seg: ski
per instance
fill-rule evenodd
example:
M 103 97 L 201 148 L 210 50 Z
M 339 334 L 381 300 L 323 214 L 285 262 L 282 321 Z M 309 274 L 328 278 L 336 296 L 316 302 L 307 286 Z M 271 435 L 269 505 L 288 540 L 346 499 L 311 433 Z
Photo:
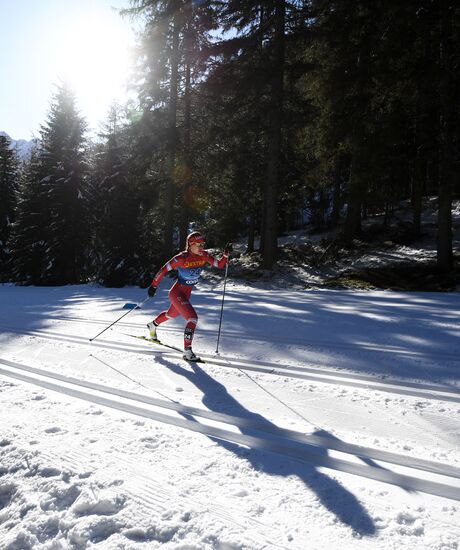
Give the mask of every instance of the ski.
M 129 336 L 139 339 L 143 340 L 150 343 L 160 345 L 174 350 L 182 353 L 184 351 L 179 348 L 163 342 L 158 339 L 154 339 L 143 336 L 133 335 L 129 334 Z
M 206 363 L 206 361 L 198 357 L 196 360 L 189 360 L 183 355 L 184 351 L 179 348 L 163 342 L 158 339 L 154 339 L 143 336 L 134 335 L 124 333 L 131 337 L 143 340 L 149 343 L 159 345 L 170 349 L 182 354 L 182 358 L 186 361 L 190 363 Z

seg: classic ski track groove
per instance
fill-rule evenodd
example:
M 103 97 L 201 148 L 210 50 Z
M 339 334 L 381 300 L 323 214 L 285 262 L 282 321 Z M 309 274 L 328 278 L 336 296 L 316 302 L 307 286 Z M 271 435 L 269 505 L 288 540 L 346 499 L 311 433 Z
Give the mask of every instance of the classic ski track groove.
M 414 468 L 441 475 L 447 475 L 460 478 L 460 469 L 431 461 L 409 457 L 395 453 L 378 450 L 323 437 L 306 435 L 298 432 L 274 426 L 248 418 L 240 417 L 199 408 L 183 405 L 175 401 L 169 401 L 87 381 L 32 367 L 0 358 L 0 362 L 7 366 L 54 379 L 67 383 L 106 393 L 139 402 L 171 410 L 183 415 L 196 416 L 210 420 L 232 425 L 242 429 L 247 428 L 279 435 L 292 440 L 346 453 L 360 458 L 377 460 Z
M 324 340 L 314 340 L 283 337 L 277 337 L 277 341 L 282 344 L 297 345 L 316 349 L 320 348 L 355 350 L 383 353 L 387 353 L 406 356 L 443 358 L 450 361 L 460 362 L 460 354 L 450 353 L 410 350 L 390 345 L 379 344 L 378 346 L 367 342 L 357 343 L 335 342 Z M 50 318 L 60 321 L 71 322 L 88 323 L 102 325 L 106 325 L 110 324 L 110 320 L 84 319 L 84 318 L 59 316 Z M 243 334 L 235 331 L 225 330 L 221 335 L 244 340 L 264 342 L 269 338 L 264 338 L 259 335 Z M 146 325 L 141 325 L 137 323 L 120 322 L 118 326 L 140 329 L 144 329 Z M 162 328 L 162 331 L 173 333 L 183 333 L 182 329 L 178 329 L 171 327 L 166 328 Z M 217 330 L 202 328 L 199 330 L 205 334 L 217 334 Z M 41 317 L 42 315 L 36 313 L 31 315 Z
M 1 363 L 8 368 L 0 368 L 0 374 L 67 395 L 135 415 L 194 431 L 210 437 L 221 439 L 260 450 L 272 452 L 311 463 L 317 466 L 328 468 L 396 485 L 406 489 L 418 491 L 460 501 L 460 487 L 456 487 L 453 479 L 460 478 L 460 470 L 452 467 L 426 461 L 408 460 L 403 466 L 419 472 L 419 468 L 413 463 L 432 467 L 436 464 L 437 474 L 447 479 L 443 483 L 410 475 L 393 472 L 382 466 L 375 467 L 332 457 L 310 442 L 305 435 L 306 440 L 293 439 L 289 431 L 279 429 L 281 433 L 270 433 L 251 428 L 252 433 L 239 433 L 218 427 L 212 426 L 150 410 L 133 404 L 113 400 L 97 394 L 107 394 L 106 387 L 58 375 L 60 380 L 65 379 L 66 387 L 50 382 L 54 376 L 44 370 L 38 375 L 42 378 L 33 377 L 23 374 L 24 369 L 36 373 L 41 370 L 1 359 Z M 140 404 L 146 401 L 136 394 L 129 397 L 119 390 L 115 390 L 116 394 L 127 401 L 134 401 Z M 77 386 L 91 388 L 96 394 L 86 392 L 67 386 Z M 181 413 L 189 412 L 192 408 L 183 406 Z M 165 403 L 154 405 L 165 410 Z M 391 458 L 399 456 L 388 453 Z M 204 411 L 196 410 L 203 416 Z M 379 457 L 378 461 L 387 462 Z M 379 456 L 383 454 L 374 450 Z M 347 454 L 355 454 L 349 450 Z M 128 396 L 132 392 L 126 392 Z
M 460 403 L 460 389 L 429 384 L 421 384 L 397 380 L 381 379 L 367 375 L 344 373 L 311 367 L 286 366 L 255 360 L 254 361 L 226 358 L 217 358 L 213 355 L 200 354 L 206 364 L 273 375 L 306 380 L 313 382 L 353 387 L 406 395 L 413 397 Z M 68 335 L 46 331 L 23 331 L 16 329 L 6 329 L 11 332 L 25 336 L 33 336 L 41 338 L 75 343 L 118 351 L 150 355 L 159 354 L 176 357 L 182 354 L 171 348 L 155 349 L 153 344 L 136 345 L 125 342 L 106 340 L 91 343 L 86 337 Z M 160 348 L 159 344 L 154 344 Z

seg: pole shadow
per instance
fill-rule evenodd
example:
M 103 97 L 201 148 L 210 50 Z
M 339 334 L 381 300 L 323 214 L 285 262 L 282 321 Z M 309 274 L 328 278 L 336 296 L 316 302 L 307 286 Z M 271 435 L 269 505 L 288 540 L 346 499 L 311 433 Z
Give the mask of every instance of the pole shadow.
M 242 459 L 250 462 L 253 468 L 270 475 L 283 476 L 295 475 L 309 488 L 314 492 L 320 503 L 342 523 L 353 529 L 356 534 L 370 537 L 376 534 L 377 529 L 373 520 L 356 497 L 336 480 L 319 471 L 317 467 L 311 463 L 298 461 L 289 457 L 284 457 L 275 453 L 254 449 L 249 449 L 234 443 L 208 436 L 218 444 Z M 276 433 L 280 428 L 260 414 L 250 411 L 232 396 L 228 392 L 224 385 L 214 379 L 196 364 L 191 365 L 192 370 L 180 366 L 162 357 L 156 360 L 175 373 L 186 378 L 202 392 L 202 403 L 211 411 L 223 413 L 256 421 Z M 316 455 L 327 455 L 327 450 L 304 443 L 305 449 L 313 449 Z M 335 436 L 324 430 L 319 430 L 315 435 L 332 438 Z M 254 435 L 250 428 L 239 427 L 242 434 Z

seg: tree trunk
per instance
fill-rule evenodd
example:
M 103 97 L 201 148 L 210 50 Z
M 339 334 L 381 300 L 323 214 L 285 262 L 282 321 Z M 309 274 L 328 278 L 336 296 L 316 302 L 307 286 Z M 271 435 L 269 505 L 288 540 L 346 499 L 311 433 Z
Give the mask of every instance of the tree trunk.
M 255 215 L 254 211 L 251 211 L 249 217 L 248 232 L 247 247 L 247 251 L 246 251 L 248 254 L 254 252 L 255 246 Z
M 331 224 L 334 228 L 337 226 L 340 220 L 341 202 L 342 202 L 341 191 L 341 176 L 337 166 L 333 176 L 333 190 L 332 203 Z
M 356 165 L 357 161 L 353 159 L 350 169 L 350 176 L 348 198 L 347 216 L 345 226 L 345 240 L 350 241 L 356 236 L 361 234 L 361 217 L 362 195 L 362 187 L 359 180 L 359 176 L 357 174 Z
M 412 190 L 411 199 L 413 214 L 413 227 L 415 236 L 420 236 L 421 232 L 422 197 L 423 181 L 424 174 L 426 174 L 426 167 L 423 155 L 422 147 L 420 146 L 416 152 L 415 167 L 412 182 Z
M 439 5 L 440 15 L 440 41 L 439 45 L 440 79 L 440 150 L 439 183 L 438 227 L 437 250 L 437 264 L 440 270 L 447 272 L 453 268 L 452 232 L 452 217 L 451 213 L 452 203 L 453 171 L 454 150 L 453 143 L 453 134 L 454 104 L 452 74 L 452 13 L 453 7 L 447 2 L 440 1 Z
M 193 10 L 192 0 L 187 0 L 186 8 L 187 10 L 187 20 L 185 34 L 185 77 L 184 100 L 184 121 L 183 156 L 184 161 L 182 182 L 182 207 L 180 225 L 180 240 L 184 247 L 187 235 L 190 216 L 189 198 L 189 194 L 192 177 L 191 144 L 191 65 L 192 61 L 191 56 L 191 39 Z
M 435 101 L 433 90 L 433 79 L 428 76 L 432 73 L 433 62 L 432 51 L 432 23 L 434 15 L 430 9 L 420 9 L 420 20 L 418 26 L 419 39 L 423 42 L 423 46 L 421 62 L 426 68 L 426 74 L 421 75 L 421 81 L 418 86 L 418 95 L 416 107 L 415 126 L 415 160 L 412 190 L 413 224 L 415 236 L 419 236 L 421 232 L 422 200 L 427 188 L 428 168 L 428 157 L 432 141 L 431 135 L 434 129 L 430 125 L 430 117 Z
M 281 139 L 283 96 L 285 29 L 285 17 L 286 7 L 285 0 L 277 0 L 275 6 L 274 21 L 275 27 L 273 48 L 274 50 L 271 89 L 271 104 L 269 137 L 268 156 L 267 177 L 265 189 L 265 209 L 264 224 L 263 257 L 262 266 L 267 269 L 271 269 L 276 260 L 277 252 L 277 200 L 279 180 L 281 153 Z
M 170 91 L 168 117 L 169 138 L 167 164 L 168 175 L 165 196 L 165 222 L 164 245 L 164 257 L 170 257 L 173 252 L 174 209 L 175 185 L 175 167 L 177 143 L 177 129 L 176 125 L 177 115 L 178 85 L 179 43 L 180 19 L 180 13 L 176 2 L 173 18 L 173 36 L 170 63 L 171 74 L 170 79 Z
M 385 211 L 384 220 L 383 224 L 384 228 L 387 228 L 389 223 L 390 218 L 390 214 L 389 210 L 390 210 L 389 200 L 387 198 L 385 201 Z
M 417 106 L 417 110 L 415 118 L 415 133 L 414 137 L 415 155 L 413 171 L 411 180 L 411 195 L 412 217 L 414 236 L 420 236 L 421 232 L 422 196 L 423 196 L 424 178 L 426 178 L 426 145 L 425 120 L 426 114 L 424 111 L 424 98 L 419 98 Z M 422 89 L 419 94 L 423 94 Z
M 262 214 L 260 220 L 260 230 L 259 249 L 259 253 L 263 258 L 264 252 L 265 230 L 265 200 L 263 204 Z

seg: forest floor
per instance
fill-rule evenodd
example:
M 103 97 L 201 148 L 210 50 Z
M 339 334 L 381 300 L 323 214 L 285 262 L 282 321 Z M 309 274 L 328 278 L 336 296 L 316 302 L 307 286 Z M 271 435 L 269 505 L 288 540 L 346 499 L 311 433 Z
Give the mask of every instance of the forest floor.
M 421 233 L 418 237 L 414 235 L 409 200 L 398 203 L 389 222 L 385 227 L 383 214 L 371 215 L 364 221 L 362 235 L 346 244 L 341 237 L 341 228 L 332 230 L 316 230 L 311 227 L 284 235 L 279 240 L 280 249 L 278 266 L 272 271 L 261 269 L 261 258 L 258 252 L 246 254 L 246 243 L 236 245 L 229 276 L 238 279 L 244 279 L 248 284 L 262 282 L 281 288 L 288 287 L 297 289 L 314 288 L 323 288 L 373 290 L 379 289 L 433 291 L 452 291 L 460 288 L 460 200 L 454 201 L 452 213 L 455 271 L 447 276 L 440 274 L 436 265 L 437 200 L 434 196 L 424 200 Z M 219 275 L 212 274 L 208 277 L 217 279 Z

